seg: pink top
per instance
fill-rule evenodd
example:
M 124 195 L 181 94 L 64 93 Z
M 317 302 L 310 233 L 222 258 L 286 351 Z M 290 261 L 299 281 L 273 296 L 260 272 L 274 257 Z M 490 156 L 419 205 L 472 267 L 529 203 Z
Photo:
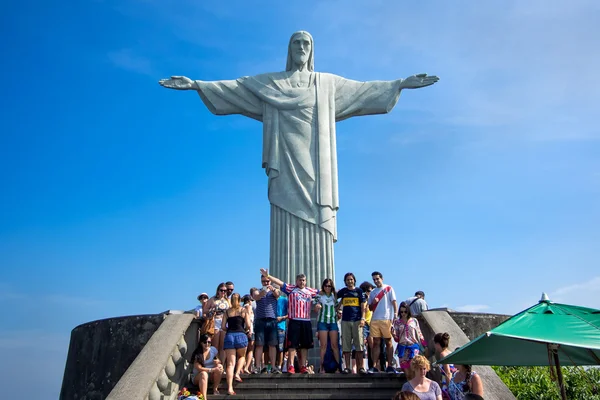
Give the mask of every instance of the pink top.
M 417 320 L 413 318 L 409 318 L 405 324 L 400 318 L 395 320 L 393 325 L 394 331 L 394 337 L 399 344 L 404 345 L 410 345 L 414 344 L 419 343 L 426 345 L 423 335 L 420 330 L 419 324 Z

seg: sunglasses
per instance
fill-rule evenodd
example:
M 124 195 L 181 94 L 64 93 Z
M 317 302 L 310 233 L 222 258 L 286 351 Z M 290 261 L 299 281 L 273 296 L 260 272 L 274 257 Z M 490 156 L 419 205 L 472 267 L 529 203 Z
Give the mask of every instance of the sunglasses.
M 227 289 L 220 289 L 219 292 L 227 292 Z
M 208 341 L 204 343 L 210 345 L 212 342 L 211 341 Z
M 407 314 L 408 313 L 405 309 L 404 311 L 402 310 L 399 312 L 402 314 Z
M 234 289 L 233 289 L 228 288 L 228 289 L 225 290 L 229 291 L 234 291 Z
M 324 287 L 332 288 L 331 287 L 333 286 L 331 285 L 324 285 Z

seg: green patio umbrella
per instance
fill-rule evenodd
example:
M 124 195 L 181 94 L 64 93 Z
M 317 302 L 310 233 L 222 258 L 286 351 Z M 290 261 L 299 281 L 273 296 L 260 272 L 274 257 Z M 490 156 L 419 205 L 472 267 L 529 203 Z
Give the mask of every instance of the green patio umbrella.
M 600 310 L 551 302 L 544 293 L 542 299 L 535 305 L 513 316 L 495 328 L 483 334 L 437 362 L 437 364 L 457 364 L 515 366 L 556 366 L 558 381 L 563 399 L 566 398 L 560 365 L 600 365 Z

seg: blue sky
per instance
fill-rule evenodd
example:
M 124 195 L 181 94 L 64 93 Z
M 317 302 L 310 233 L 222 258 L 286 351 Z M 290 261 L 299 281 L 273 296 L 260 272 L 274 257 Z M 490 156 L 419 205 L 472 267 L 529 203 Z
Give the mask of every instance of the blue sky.
M 268 266 L 269 218 L 266 177 L 261 167 L 261 124 L 240 116 L 216 117 L 207 110 L 195 93 L 170 91 L 159 87 L 158 79 L 179 74 L 202 80 L 228 79 L 284 69 L 288 37 L 299 28 L 311 32 L 315 40 L 315 69 L 358 80 L 395 79 L 424 71 L 442 78 L 434 87 L 403 93 L 396 108 L 388 115 L 354 118 L 338 124 L 340 203 L 335 261 L 338 286 L 344 273 L 352 270 L 361 282 L 379 269 L 401 298 L 423 289 L 431 307 L 513 314 L 536 302 L 544 290 L 552 300 L 600 308 L 600 129 L 597 122 L 600 100 L 599 5 L 598 1 L 550 1 L 430 2 L 425 5 L 380 1 L 226 2 L 140 0 L 57 2 L 23 1 L 5 4 L 2 17 L 2 95 L 0 147 L 1 208 L 0 213 L 0 306 L 6 311 L 0 322 L 0 378 L 4 395 L 15 397 L 35 374 L 42 399 L 58 398 L 71 329 L 80 324 L 103 318 L 192 308 L 200 291 L 213 292 L 219 282 L 232 279 L 243 293 L 258 282 L 258 268 Z

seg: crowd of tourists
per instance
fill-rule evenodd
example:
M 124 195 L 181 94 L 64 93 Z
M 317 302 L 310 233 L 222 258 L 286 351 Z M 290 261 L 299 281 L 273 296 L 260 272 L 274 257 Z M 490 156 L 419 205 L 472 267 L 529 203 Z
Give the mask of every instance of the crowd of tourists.
M 337 291 L 332 279 L 326 278 L 319 289 L 307 287 L 305 274 L 297 275 L 295 284 L 284 282 L 260 268 L 261 287 L 253 287 L 243 296 L 236 292 L 234 283 L 230 281 L 218 284 L 214 296 L 202 292 L 198 297 L 200 304 L 194 309 L 200 326 L 198 333 L 198 345 L 192 356 L 193 369 L 192 380 L 206 398 L 209 380 L 213 382 L 213 394 L 219 394 L 219 383 L 225 374 L 228 395 L 235 395 L 234 382 L 242 382 L 242 374 L 340 373 L 344 374 L 405 373 L 407 381 L 394 399 L 410 399 L 408 392 L 423 400 L 463 399 L 467 393 L 483 396 L 483 389 L 480 377 L 467 366 L 439 365 L 440 382 L 427 378 L 430 367 L 428 359 L 421 354 L 427 353 L 427 343 L 422 333 L 416 316 L 428 309 L 424 293 L 418 290 L 414 296 L 398 303 L 394 289 L 385 283 L 383 274 L 377 271 L 371 274 L 372 282 L 365 281 L 358 285 L 355 275 L 350 272 L 344 275 L 344 287 Z M 434 338 L 436 352 L 442 357 L 450 353 L 448 349 L 450 338 L 447 333 L 438 333 Z M 308 350 L 314 347 L 317 340 L 320 351 L 320 362 L 317 367 L 308 364 Z M 316 336 L 311 322 L 312 311 L 317 315 Z

